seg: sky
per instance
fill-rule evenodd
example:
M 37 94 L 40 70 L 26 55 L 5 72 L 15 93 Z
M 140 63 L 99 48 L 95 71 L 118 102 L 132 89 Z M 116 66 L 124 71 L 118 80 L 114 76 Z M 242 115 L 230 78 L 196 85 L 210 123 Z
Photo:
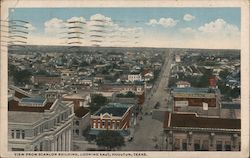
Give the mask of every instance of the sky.
M 27 27 L 29 32 L 27 42 L 28 44 L 47 45 L 73 45 L 90 46 L 92 45 L 107 46 L 143 47 L 156 47 L 189 48 L 231 49 L 240 49 L 240 31 L 241 25 L 240 12 L 240 8 L 170 8 L 22 8 L 10 9 L 9 20 L 24 20 L 28 22 Z

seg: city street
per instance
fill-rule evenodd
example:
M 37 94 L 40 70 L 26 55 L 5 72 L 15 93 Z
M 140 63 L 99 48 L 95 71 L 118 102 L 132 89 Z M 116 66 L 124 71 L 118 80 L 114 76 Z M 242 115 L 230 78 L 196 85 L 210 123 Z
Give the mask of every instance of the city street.
M 162 67 L 162 70 L 155 84 L 151 90 L 146 96 L 146 100 L 143 106 L 142 114 L 138 117 L 142 116 L 142 120 L 136 119 L 137 124 L 135 126 L 134 133 L 133 131 L 134 136 L 133 140 L 131 142 L 127 142 L 125 147 L 122 148 L 122 150 L 135 151 L 146 151 L 161 150 L 163 145 L 162 133 L 162 122 L 158 121 L 159 120 L 152 119 L 152 117 L 151 113 L 154 109 L 155 104 L 158 102 L 160 103 L 160 108 L 165 110 L 169 110 L 170 109 L 167 105 L 168 98 L 169 96 L 166 90 L 164 89 L 167 87 L 171 68 L 171 56 L 172 52 L 169 52 L 166 56 L 165 61 Z

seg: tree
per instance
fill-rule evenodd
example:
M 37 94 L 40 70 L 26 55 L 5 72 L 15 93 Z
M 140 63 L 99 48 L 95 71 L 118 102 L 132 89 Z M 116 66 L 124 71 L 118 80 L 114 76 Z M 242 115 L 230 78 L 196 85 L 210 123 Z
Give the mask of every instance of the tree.
M 13 75 L 13 79 L 15 84 L 25 85 L 26 84 L 30 83 L 31 73 L 29 70 L 19 70 L 21 71 L 16 71 Z
M 219 73 L 220 78 L 224 80 L 226 79 L 226 77 L 231 73 L 226 69 L 222 71 Z
M 120 147 L 125 145 L 124 137 L 122 136 L 121 135 L 119 132 L 110 130 L 104 130 L 99 133 L 97 137 L 96 142 L 98 146 L 104 147 L 108 150 L 111 150 L 115 148 Z
M 91 97 L 90 109 L 91 113 L 94 113 L 96 111 L 102 106 L 106 105 L 108 101 L 106 97 L 105 97 L 100 94 L 96 94 Z

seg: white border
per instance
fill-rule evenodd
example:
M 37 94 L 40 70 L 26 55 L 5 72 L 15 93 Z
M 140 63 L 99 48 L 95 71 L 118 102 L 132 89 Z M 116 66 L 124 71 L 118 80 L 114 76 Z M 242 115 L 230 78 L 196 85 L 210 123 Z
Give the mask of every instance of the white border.
M 249 2 L 246 0 L 219 0 L 215 1 L 200 0 L 202 1 L 194 0 L 158 0 L 154 1 L 150 0 L 127 0 L 129 1 L 121 0 L 101 0 L 103 1 L 95 0 L 82 0 L 84 1 L 76 0 L 53 0 L 55 1 L 47 0 L 3 0 L 1 6 L 1 19 L 6 19 L 9 7 L 15 6 L 16 8 L 29 7 L 45 7 L 43 8 L 54 7 L 52 8 L 61 7 L 240 7 L 241 9 L 241 88 L 241 109 L 242 123 L 241 125 L 242 129 L 241 133 L 242 147 L 241 145 L 242 152 L 146 152 L 148 156 L 141 156 L 144 157 L 154 157 L 159 158 L 174 157 L 179 158 L 184 157 L 201 158 L 212 157 L 241 158 L 245 158 L 249 157 L 249 97 L 250 97 L 249 90 L 249 60 Z M 2 47 L 1 50 L 1 67 L 0 72 L 1 76 L 0 87 L 1 100 L 0 113 L 0 128 L 1 126 L 0 134 L 1 138 L 0 147 L 0 157 L 16 157 L 13 152 L 7 152 L 8 148 L 7 141 L 8 137 L 7 128 L 7 93 L 7 64 L 7 60 L 8 60 L 6 48 Z M 127 153 L 126 151 L 121 153 Z

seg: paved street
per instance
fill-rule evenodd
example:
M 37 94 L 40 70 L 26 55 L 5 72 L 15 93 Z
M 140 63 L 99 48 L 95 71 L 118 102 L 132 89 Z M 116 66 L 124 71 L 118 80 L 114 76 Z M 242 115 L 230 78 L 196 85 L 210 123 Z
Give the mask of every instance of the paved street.
M 143 106 L 143 114 L 141 114 L 142 118 L 142 120 L 136 120 L 137 124 L 135 127 L 134 133 L 134 137 L 133 141 L 129 142 L 127 142 L 125 147 L 122 148 L 122 150 L 139 151 L 143 151 L 161 150 L 163 142 L 162 141 L 162 122 L 152 119 L 152 115 L 149 113 L 154 109 L 154 105 L 158 102 L 159 102 L 161 106 L 160 108 L 164 108 L 166 110 L 170 108 L 167 108 L 167 101 L 168 95 L 165 89 L 166 86 L 167 88 L 168 83 L 171 66 L 171 53 L 166 54 L 166 58 L 159 77 L 155 84 L 151 90 L 147 95 L 145 103 Z

